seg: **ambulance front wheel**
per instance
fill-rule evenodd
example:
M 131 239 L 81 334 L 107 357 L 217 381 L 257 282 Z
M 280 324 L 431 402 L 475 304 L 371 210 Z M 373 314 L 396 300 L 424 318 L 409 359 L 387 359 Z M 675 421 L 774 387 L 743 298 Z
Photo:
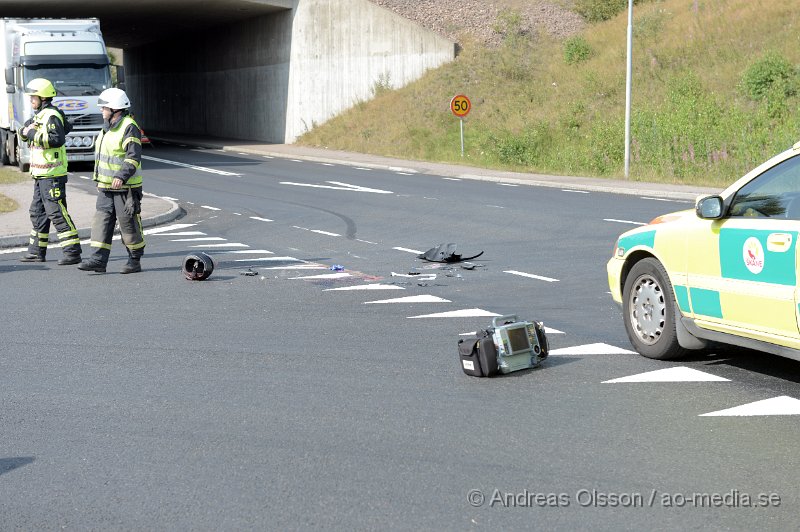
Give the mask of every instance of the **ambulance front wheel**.
M 676 304 L 668 275 L 659 261 L 653 258 L 646 258 L 636 263 L 627 276 L 623 290 L 623 317 L 627 334 L 634 348 L 645 357 L 662 360 L 668 360 L 680 358 L 686 355 L 688 351 L 679 345 L 675 322 Z

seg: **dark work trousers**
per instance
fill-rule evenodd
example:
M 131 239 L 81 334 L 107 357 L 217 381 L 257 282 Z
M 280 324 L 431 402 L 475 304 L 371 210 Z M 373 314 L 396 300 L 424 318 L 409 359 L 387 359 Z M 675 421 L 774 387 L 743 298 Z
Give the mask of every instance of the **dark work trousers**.
M 66 184 L 68 177 L 64 176 L 34 179 L 34 187 L 33 198 L 29 211 L 33 229 L 32 229 L 28 249 L 29 253 L 45 257 L 47 249 L 51 222 L 58 233 L 58 238 L 64 253 L 68 255 L 80 255 L 82 250 L 77 230 L 67 210 Z
M 115 222 L 119 222 L 120 232 L 122 240 L 127 249 L 129 257 L 133 259 L 139 259 L 143 254 L 145 244 L 141 220 L 141 200 L 143 195 L 141 188 L 115 190 L 105 189 L 99 189 L 96 204 L 96 212 L 92 222 L 90 247 L 95 248 L 91 259 L 106 265 L 110 255 Z M 136 207 L 135 211 L 132 215 L 125 212 L 125 203 L 132 194 Z

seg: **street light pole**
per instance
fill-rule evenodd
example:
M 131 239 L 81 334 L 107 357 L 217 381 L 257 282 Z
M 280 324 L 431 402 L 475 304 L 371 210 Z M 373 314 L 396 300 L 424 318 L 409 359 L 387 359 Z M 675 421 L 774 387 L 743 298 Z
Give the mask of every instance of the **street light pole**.
M 626 179 L 629 177 L 630 167 L 630 133 L 631 111 L 631 89 L 632 67 L 632 38 L 633 16 L 633 0 L 629 0 L 628 13 L 627 40 L 627 57 L 626 80 L 626 102 L 625 125 L 625 138 L 624 175 Z

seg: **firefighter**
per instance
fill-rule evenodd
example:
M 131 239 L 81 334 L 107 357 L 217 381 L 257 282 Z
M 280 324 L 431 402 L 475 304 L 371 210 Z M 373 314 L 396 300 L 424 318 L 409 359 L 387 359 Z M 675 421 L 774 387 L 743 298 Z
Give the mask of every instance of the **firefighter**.
M 65 144 L 66 134 L 72 129 L 63 112 L 52 104 L 52 98 L 56 96 L 56 90 L 49 80 L 42 78 L 36 78 L 27 83 L 26 91 L 36 115 L 25 122 L 19 133 L 19 139 L 29 143 L 30 151 L 30 173 L 34 181 L 33 199 L 29 211 L 33 228 L 29 242 L 28 253 L 19 260 L 23 262 L 45 262 L 51 222 L 58 232 L 58 238 L 63 251 L 63 257 L 58 261 L 58 265 L 68 265 L 80 263 L 82 250 L 78 236 L 78 232 L 67 209 L 66 185 L 67 181 L 67 160 Z
M 80 270 L 105 273 L 110 255 L 115 222 L 119 222 L 121 237 L 128 254 L 128 260 L 119 273 L 128 274 L 142 271 L 140 261 L 145 245 L 141 219 L 142 182 L 141 165 L 142 146 L 140 128 L 129 113 L 130 101 L 123 89 L 111 88 L 103 91 L 98 98 L 98 104 L 102 109 L 104 125 L 96 144 L 93 180 L 97 182 L 98 194 L 95 214 L 92 224 L 90 246 L 95 249 L 92 255 L 77 266 Z

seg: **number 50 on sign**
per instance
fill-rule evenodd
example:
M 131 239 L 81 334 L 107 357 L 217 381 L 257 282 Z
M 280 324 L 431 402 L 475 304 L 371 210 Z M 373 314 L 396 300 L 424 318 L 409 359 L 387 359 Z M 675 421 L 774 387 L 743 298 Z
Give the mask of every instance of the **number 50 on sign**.
M 471 103 L 469 99 L 466 95 L 455 95 L 450 102 L 450 108 L 453 114 L 460 119 L 461 149 L 461 156 L 464 157 L 464 142 L 463 119 L 469 112 L 471 108 Z

